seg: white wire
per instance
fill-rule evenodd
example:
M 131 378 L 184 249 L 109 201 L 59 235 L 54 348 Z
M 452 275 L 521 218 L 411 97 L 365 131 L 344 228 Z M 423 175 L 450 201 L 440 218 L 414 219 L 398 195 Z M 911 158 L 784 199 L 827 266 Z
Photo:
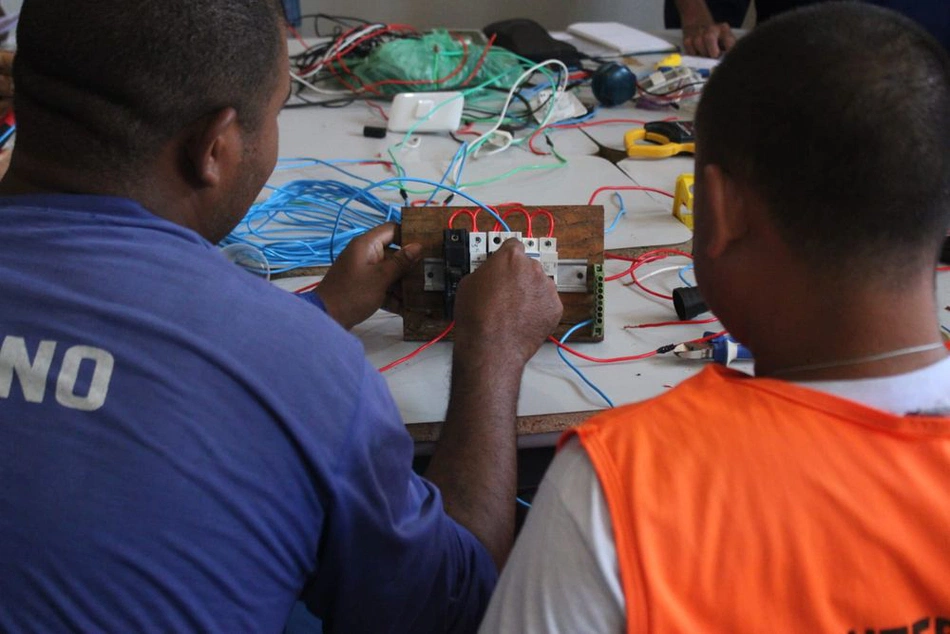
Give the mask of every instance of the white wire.
M 526 70 L 516 79 L 508 93 L 498 118 L 494 125 L 475 140 L 470 147 L 473 157 L 479 156 L 479 151 L 482 145 L 486 143 L 491 136 L 496 134 L 503 123 L 509 107 L 520 84 L 527 80 L 536 72 L 545 66 L 552 65 L 558 66 L 561 71 L 558 84 L 551 99 L 546 116 L 541 123 L 541 127 L 545 126 L 552 115 L 557 103 L 567 86 L 569 71 L 564 63 L 556 59 L 549 59 L 534 65 Z M 507 142 L 502 146 L 481 155 L 488 156 L 506 150 L 514 141 L 509 132 Z
M 321 94 L 336 95 L 344 94 L 349 96 L 353 92 L 349 90 L 331 90 L 320 88 L 292 71 L 289 74 L 292 79 L 300 83 L 307 88 L 313 91 Z
M 351 34 L 347 38 L 336 43 L 330 47 L 307 73 L 300 75 L 304 78 L 309 78 L 321 71 L 323 67 L 331 58 L 336 56 L 340 50 L 344 49 L 364 36 L 387 26 L 381 23 L 377 23 L 368 26 Z
M 664 273 L 671 271 L 677 271 L 683 267 L 683 265 L 678 265 L 676 266 L 665 267 L 651 272 L 645 275 L 641 276 L 637 276 L 637 281 L 642 282 L 650 278 L 658 275 Z

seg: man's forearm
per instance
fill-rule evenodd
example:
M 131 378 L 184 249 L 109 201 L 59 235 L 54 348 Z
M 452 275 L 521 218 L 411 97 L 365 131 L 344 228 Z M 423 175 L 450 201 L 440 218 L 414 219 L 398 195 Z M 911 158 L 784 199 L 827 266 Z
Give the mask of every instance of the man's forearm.
M 704 25 L 713 23 L 713 19 L 705 0 L 674 0 L 681 18 L 681 22 L 684 27 L 696 25 Z
M 481 346 L 479 350 L 460 349 L 457 345 L 453 366 L 451 395 L 446 419 L 438 445 L 425 475 L 440 488 L 447 513 L 476 536 L 487 549 L 500 570 L 510 551 L 514 535 L 514 501 L 516 493 L 516 409 L 523 367 L 511 365 L 511 361 Z

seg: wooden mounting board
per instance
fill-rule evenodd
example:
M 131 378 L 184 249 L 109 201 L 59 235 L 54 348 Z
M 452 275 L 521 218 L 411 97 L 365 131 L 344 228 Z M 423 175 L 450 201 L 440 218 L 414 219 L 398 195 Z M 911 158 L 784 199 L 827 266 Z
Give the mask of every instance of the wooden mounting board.
M 588 264 L 588 292 L 559 293 L 564 309 L 561 321 L 554 334 L 558 338 L 575 324 L 593 317 L 595 303 L 593 278 L 590 274 L 590 267 L 604 262 L 604 211 L 602 206 L 523 206 L 530 214 L 542 209 L 551 212 L 556 220 L 553 237 L 557 238 L 558 259 L 586 259 Z M 439 335 L 449 323 L 444 314 L 442 291 L 424 291 L 424 265 L 420 262 L 403 279 L 403 336 L 405 341 L 428 341 Z M 486 211 L 468 207 L 407 207 L 402 209 L 401 244 L 417 243 L 422 244 L 422 258 L 442 258 L 443 230 L 448 228 L 449 217 L 461 209 L 471 209 L 478 212 L 479 231 L 492 230 L 495 222 Z M 527 222 L 521 213 L 508 215 L 506 220 L 512 231 L 525 232 Z M 585 328 L 572 335 L 571 341 L 580 342 L 601 341 L 603 337 L 593 337 L 590 328 Z M 547 234 L 548 224 L 545 217 L 539 215 L 534 221 L 536 238 Z M 454 229 L 471 229 L 471 219 L 463 214 L 455 218 Z

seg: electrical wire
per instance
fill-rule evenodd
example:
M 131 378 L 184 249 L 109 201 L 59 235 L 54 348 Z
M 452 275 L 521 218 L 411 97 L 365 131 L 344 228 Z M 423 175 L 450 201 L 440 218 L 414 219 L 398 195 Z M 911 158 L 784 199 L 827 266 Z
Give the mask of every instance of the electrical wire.
M 507 224 L 492 208 L 456 188 L 425 179 L 406 177 L 395 177 L 375 182 L 352 194 L 339 207 L 339 211 L 329 239 L 329 253 L 331 262 L 335 260 L 335 242 L 338 229 L 348 206 L 351 202 L 363 195 L 368 195 L 370 190 L 397 183 L 412 182 L 425 184 L 449 191 L 469 201 L 486 211 L 508 231 L 511 231 Z
M 332 263 L 332 246 L 346 245 L 353 238 L 385 222 L 397 222 L 401 219 L 399 207 L 383 201 L 359 187 L 333 180 L 297 180 L 276 188 L 267 200 L 252 205 L 245 217 L 220 244 L 247 244 L 260 250 L 275 274 L 303 267 L 323 266 Z
M 592 320 L 588 319 L 573 326 L 564 334 L 558 343 L 557 353 L 562 360 L 582 381 L 602 398 L 608 405 L 611 408 L 615 407 L 613 401 L 598 387 L 572 362 L 566 356 L 562 348 L 570 337 L 578 330 L 591 324 Z
M 616 228 L 620 220 L 627 212 L 623 198 L 618 192 L 613 192 L 612 196 L 616 201 L 619 208 L 617 213 L 611 223 L 603 232 L 606 234 L 612 233 Z
M 393 368 L 414 358 L 427 349 L 440 341 L 449 334 L 454 327 L 455 323 L 453 320 L 444 331 L 428 342 L 422 345 L 412 352 L 380 368 L 379 371 L 381 373 L 385 372 Z
M 587 205 L 592 205 L 599 194 L 605 191 L 642 191 L 656 193 L 671 198 L 675 198 L 674 194 L 667 191 L 652 187 L 638 186 L 604 186 L 596 189 L 590 196 Z
M 679 269 L 678 276 L 685 285 L 692 288 L 695 285 L 689 281 L 685 276 L 685 272 L 694 269 L 694 263 L 691 263 Z

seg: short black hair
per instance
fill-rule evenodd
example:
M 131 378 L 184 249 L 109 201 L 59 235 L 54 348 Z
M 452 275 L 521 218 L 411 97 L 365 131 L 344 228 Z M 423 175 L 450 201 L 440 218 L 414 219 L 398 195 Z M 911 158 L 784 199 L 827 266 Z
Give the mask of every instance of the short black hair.
M 950 220 L 950 60 L 938 42 L 917 25 L 894 12 L 855 2 L 832 2 L 796 10 L 769 21 L 739 41 L 709 79 L 697 113 L 697 165 L 715 164 L 763 197 L 785 240 L 813 265 L 853 275 L 863 266 L 887 267 L 901 275 L 936 254 Z
M 61 165 L 111 170 L 136 169 L 153 156 L 175 135 L 207 115 L 226 107 L 235 107 L 242 126 L 253 131 L 262 122 L 265 106 L 278 80 L 276 69 L 283 35 L 279 13 L 274 0 L 24 0 L 18 26 L 18 50 L 14 62 L 15 106 L 19 131 L 18 144 L 26 152 Z

